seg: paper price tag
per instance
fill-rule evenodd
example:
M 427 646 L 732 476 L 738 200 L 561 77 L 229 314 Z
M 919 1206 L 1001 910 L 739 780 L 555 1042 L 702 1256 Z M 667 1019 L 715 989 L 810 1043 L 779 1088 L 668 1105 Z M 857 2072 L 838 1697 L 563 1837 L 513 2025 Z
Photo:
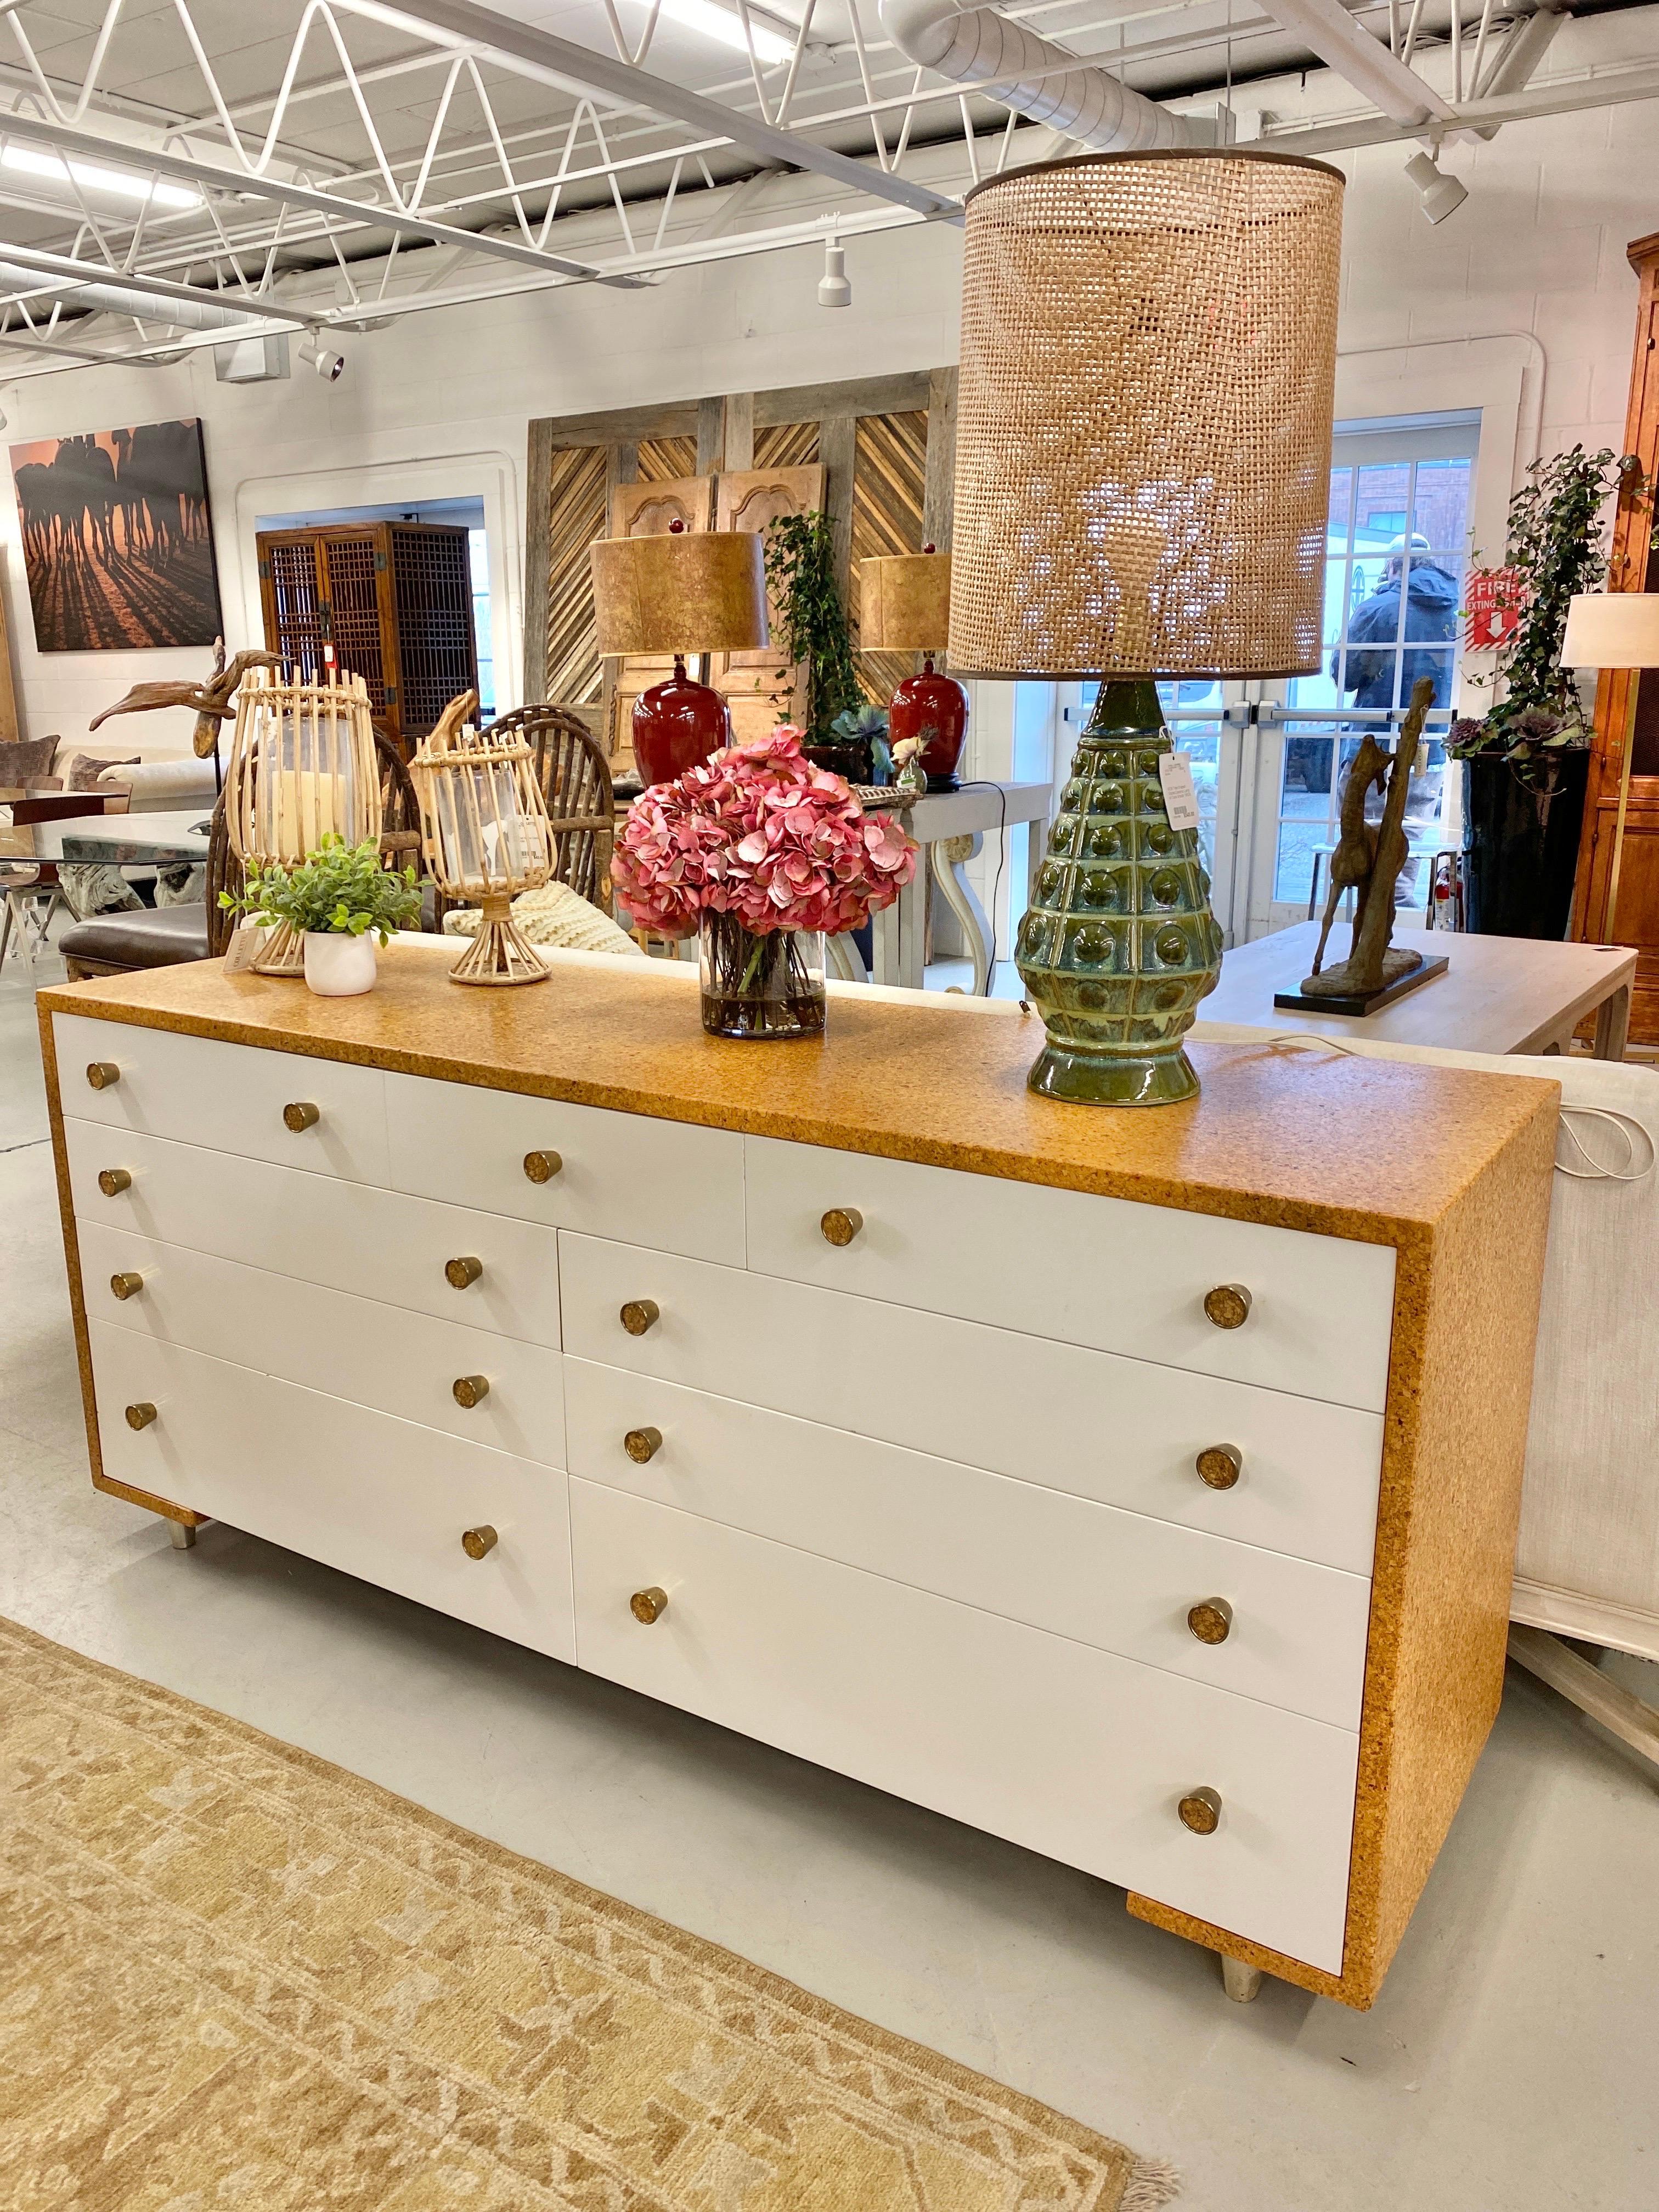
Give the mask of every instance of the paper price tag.
M 1191 757 L 1184 752 L 1176 751 L 1159 757 L 1159 775 L 1170 826 L 1177 830 L 1196 830 L 1200 823 L 1192 770 Z
M 249 971 L 262 948 L 265 932 L 253 918 L 246 917 L 237 926 L 228 943 L 224 957 L 224 972 L 228 975 Z

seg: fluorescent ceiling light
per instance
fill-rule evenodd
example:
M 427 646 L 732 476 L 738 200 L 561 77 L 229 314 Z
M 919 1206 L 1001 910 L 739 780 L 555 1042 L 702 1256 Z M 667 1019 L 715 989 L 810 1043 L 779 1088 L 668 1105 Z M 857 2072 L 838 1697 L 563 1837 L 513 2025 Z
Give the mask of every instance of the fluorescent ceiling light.
M 743 23 L 736 13 L 714 0 L 660 0 L 659 15 L 743 53 L 749 51 Z M 749 19 L 755 54 L 759 61 L 771 65 L 787 63 L 793 55 L 794 44 L 765 26 L 751 9 Z M 641 0 L 648 9 L 649 0 Z
M 76 160 L 66 162 L 58 155 L 15 144 L 7 144 L 0 153 L 0 167 L 78 185 L 85 190 L 165 207 L 194 208 L 202 204 L 201 194 L 190 187 L 150 179 Z

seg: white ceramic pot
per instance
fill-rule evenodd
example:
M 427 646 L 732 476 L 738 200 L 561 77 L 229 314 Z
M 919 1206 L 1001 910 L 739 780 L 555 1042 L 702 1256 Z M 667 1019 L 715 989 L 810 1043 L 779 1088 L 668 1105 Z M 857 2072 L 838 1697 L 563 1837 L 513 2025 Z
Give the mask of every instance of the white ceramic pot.
M 377 972 L 377 941 L 372 931 L 357 937 L 340 932 L 307 932 L 304 936 L 305 979 L 309 988 L 319 995 L 337 996 L 362 994 L 374 988 Z

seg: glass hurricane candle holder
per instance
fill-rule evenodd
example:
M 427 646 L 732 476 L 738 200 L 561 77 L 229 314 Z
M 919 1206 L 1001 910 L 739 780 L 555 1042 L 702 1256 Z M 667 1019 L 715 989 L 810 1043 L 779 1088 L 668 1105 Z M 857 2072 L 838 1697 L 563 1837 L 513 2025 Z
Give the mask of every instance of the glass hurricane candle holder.
M 331 834 L 353 847 L 381 835 L 382 802 L 369 697 L 362 676 L 330 672 L 327 681 L 300 682 L 267 666 L 251 667 L 241 683 L 224 782 L 225 823 L 231 849 L 245 868 L 299 865 Z M 304 938 L 284 924 L 270 932 L 253 967 L 261 975 L 300 977 L 304 972 Z
M 442 895 L 480 907 L 482 923 L 471 944 L 450 974 L 460 984 L 507 986 L 546 981 L 550 970 L 513 921 L 510 904 L 515 895 L 546 884 L 551 871 L 551 842 L 544 797 L 533 769 L 532 748 L 521 736 L 477 731 L 468 720 L 477 707 L 477 693 L 469 692 L 450 704 L 410 764 L 421 809 L 422 848 L 428 871 Z

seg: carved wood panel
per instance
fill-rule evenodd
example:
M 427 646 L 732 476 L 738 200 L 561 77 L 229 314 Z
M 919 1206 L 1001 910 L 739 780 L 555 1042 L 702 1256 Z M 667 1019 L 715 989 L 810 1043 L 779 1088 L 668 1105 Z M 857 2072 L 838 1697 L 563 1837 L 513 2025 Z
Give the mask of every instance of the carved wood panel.
M 790 665 L 783 659 L 781 643 L 769 647 L 717 655 L 708 681 L 726 697 L 735 743 L 748 743 L 763 738 L 781 719 L 797 719 L 804 705 L 805 665 Z M 715 504 L 715 528 L 761 533 L 781 515 L 809 514 L 822 507 L 825 474 L 820 465 L 795 466 L 774 465 L 723 474 L 717 481 Z M 775 641 L 780 632 L 775 608 L 768 606 Z
M 859 562 L 878 555 L 920 552 L 923 544 L 923 514 L 929 415 L 925 410 L 860 418 L 857 423 L 852 519 L 852 564 L 847 608 L 856 645 L 860 616 Z M 870 653 L 856 656 L 861 685 L 868 699 L 884 707 L 897 684 L 918 668 L 917 656 L 908 652 Z

